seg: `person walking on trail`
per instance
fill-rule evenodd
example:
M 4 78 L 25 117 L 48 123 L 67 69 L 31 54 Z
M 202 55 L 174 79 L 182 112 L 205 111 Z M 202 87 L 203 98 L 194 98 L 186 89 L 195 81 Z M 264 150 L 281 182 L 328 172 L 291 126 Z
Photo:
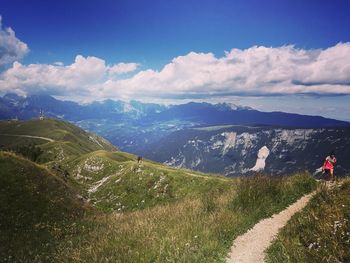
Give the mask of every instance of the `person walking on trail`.
M 325 178 L 325 180 L 329 181 L 330 180 L 335 181 L 334 170 L 334 166 L 337 160 L 336 161 L 335 153 L 333 152 L 331 152 L 329 156 L 326 157 L 323 165 L 322 170 L 324 174 Z

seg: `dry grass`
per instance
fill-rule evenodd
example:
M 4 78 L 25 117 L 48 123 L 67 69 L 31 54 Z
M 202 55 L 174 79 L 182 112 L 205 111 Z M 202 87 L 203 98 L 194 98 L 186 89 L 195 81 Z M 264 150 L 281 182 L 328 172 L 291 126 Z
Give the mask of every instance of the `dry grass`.
M 295 215 L 292 219 L 281 232 L 276 240 L 267 252 L 267 256 L 268 262 L 350 262 L 350 193 L 350 179 L 345 179 L 342 185 L 338 185 L 331 189 L 322 187 L 317 195 L 312 199 L 307 207 L 300 213 Z
M 227 193 L 215 199 L 215 208 L 209 212 L 205 203 L 201 198 L 188 199 L 175 203 L 135 212 L 124 214 L 101 215 L 96 217 L 88 218 L 82 225 L 87 230 L 70 246 L 64 246 L 56 260 L 87 262 L 91 257 L 94 261 L 129 262 L 212 262 L 225 256 L 226 251 L 222 249 L 223 242 L 232 236 L 232 225 L 242 224 L 243 218 L 225 208 L 232 197 Z
M 286 177 L 278 179 L 271 179 L 272 183 L 266 177 L 251 178 L 242 180 L 238 189 L 234 190 L 237 186 L 237 182 L 224 192 L 216 191 L 207 192 L 197 197 L 187 198 L 177 202 L 130 213 L 102 215 L 88 218 L 77 227 L 77 234 L 69 242 L 63 243 L 55 257 L 56 261 L 72 262 L 85 262 L 89 261 L 104 262 L 224 262 L 228 251 L 233 239 L 256 223 L 261 217 L 282 209 L 294 200 L 294 198 L 276 198 L 262 206 L 269 212 L 263 213 L 251 210 L 238 209 L 239 203 L 233 209 L 232 204 L 242 192 L 247 189 L 254 190 L 248 187 L 241 187 L 245 184 L 251 185 L 250 180 L 254 180 L 255 187 L 263 187 L 264 191 L 258 191 L 261 198 L 270 194 L 264 190 L 269 190 L 272 184 L 278 189 L 277 193 L 287 189 L 286 195 L 297 192 L 294 196 L 298 197 L 308 190 L 311 182 L 305 174 L 292 177 Z M 264 182 L 270 186 L 264 188 Z
M 305 193 L 311 191 L 316 184 L 309 175 L 297 175 L 289 177 L 272 178 L 267 176 L 227 179 L 185 175 L 180 171 L 166 171 L 172 183 L 172 190 L 179 198 L 167 198 L 162 202 L 136 211 L 107 213 L 96 209 L 83 209 L 85 203 L 78 201 L 74 188 L 70 187 L 60 178 L 30 161 L 11 154 L 1 153 L 0 158 L 0 179 L 2 187 L 0 191 L 0 262 L 123 262 L 224 262 L 225 258 L 234 238 L 243 233 L 262 218 L 282 209 Z M 160 166 L 158 171 L 152 165 L 153 173 L 162 171 Z M 135 186 L 132 180 L 124 186 Z M 149 168 L 143 167 L 146 174 Z M 140 181 L 137 175 L 136 182 Z

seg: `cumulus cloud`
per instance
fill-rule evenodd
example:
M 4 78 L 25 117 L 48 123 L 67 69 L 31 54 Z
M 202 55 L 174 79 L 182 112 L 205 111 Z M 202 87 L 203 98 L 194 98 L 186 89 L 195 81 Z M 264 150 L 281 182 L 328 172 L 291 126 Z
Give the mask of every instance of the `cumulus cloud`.
M 120 79 L 119 74 L 134 72 L 138 67 L 137 63 L 122 63 L 115 65 L 106 65 L 104 60 L 94 57 L 87 57 L 77 56 L 74 63 L 70 65 L 44 65 L 40 64 L 22 65 L 17 62 L 0 77 L 0 90 L 23 92 L 25 93 L 40 92 L 93 99 L 112 98 L 124 99 L 163 98 L 209 98 L 215 96 L 264 96 L 294 94 L 302 94 L 339 95 L 350 94 L 350 43 L 340 43 L 326 49 L 309 50 L 299 49 L 293 46 L 271 47 L 256 46 L 246 49 L 233 49 L 227 52 L 220 58 L 211 53 L 200 53 L 192 52 L 184 56 L 176 57 L 159 71 L 150 69 L 139 71 L 132 75 Z
M 17 38 L 14 31 L 10 28 L 3 28 L 2 23 L 2 18 L 0 15 L 0 67 L 4 66 L 4 65 L 13 63 L 15 61 L 22 59 L 29 51 L 27 44 L 26 44 Z
M 257 95 L 312 94 L 350 94 L 350 43 L 340 43 L 335 46 L 322 50 L 308 50 L 298 49 L 293 46 L 285 46 L 273 48 L 255 46 L 245 50 L 233 49 L 220 58 L 215 57 L 212 53 L 198 53 L 192 52 L 187 55 L 175 58 L 160 71 L 148 70 L 140 72 L 131 78 L 117 81 L 110 81 L 104 84 L 105 92 L 111 95 L 116 92 L 120 92 L 128 96 L 161 96 L 166 97 L 191 98 L 234 95 L 246 96 Z
M 139 66 L 139 64 L 137 63 L 120 63 L 110 67 L 109 69 L 109 73 L 112 74 L 118 74 L 116 75 L 128 73 L 135 71 Z
M 53 95 L 59 95 L 79 93 L 83 96 L 88 96 L 93 89 L 105 80 L 106 76 L 107 67 L 104 60 L 94 57 L 85 57 L 78 55 L 73 64 L 66 66 L 58 65 L 37 64 L 23 65 L 18 62 L 14 62 L 12 67 L 3 73 L 0 82 L 1 89 L 7 91 L 16 90 L 21 90 L 25 93 L 45 93 Z
M 72 95 L 80 97 L 87 97 L 91 96 L 91 99 L 100 98 L 104 96 L 103 91 L 103 83 L 108 82 L 110 74 L 123 74 L 135 70 L 138 64 L 134 63 L 130 63 L 131 65 L 124 63 L 110 66 L 106 65 L 105 61 L 99 58 L 90 56 L 85 57 L 77 55 L 73 64 L 65 66 L 62 62 L 56 62 L 52 65 L 44 64 L 37 64 L 23 65 L 18 62 L 14 62 L 12 67 L 3 73 L 0 82 L 0 89 L 4 92 L 14 92 L 23 94 L 42 93 L 61 96 Z

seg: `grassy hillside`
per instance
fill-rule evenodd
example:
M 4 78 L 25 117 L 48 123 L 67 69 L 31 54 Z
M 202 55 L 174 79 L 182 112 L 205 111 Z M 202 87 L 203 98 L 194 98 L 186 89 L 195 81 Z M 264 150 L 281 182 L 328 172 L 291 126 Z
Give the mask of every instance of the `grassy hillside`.
M 117 151 L 109 151 L 114 148 L 100 139 L 91 139 L 89 134 L 70 124 L 55 120 L 16 122 L 0 123 L 0 134 L 7 134 L 0 138 L 14 147 L 24 145 L 27 139 L 36 141 L 43 152 L 38 161 L 45 162 L 45 167 L 11 153 L 0 151 L 0 243 L 0 261 L 76 262 L 223 262 L 233 239 L 248 229 L 261 219 L 281 210 L 304 194 L 315 189 L 316 183 L 308 174 L 301 174 L 289 177 L 275 177 L 261 176 L 233 179 L 194 172 L 189 170 L 175 169 L 147 160 L 139 164 L 134 155 Z M 16 138 L 8 135 L 24 135 L 42 137 L 47 139 L 21 137 L 8 141 L 4 137 Z M 51 160 L 59 161 L 59 167 L 55 166 Z M 62 171 L 67 171 L 67 177 L 63 176 Z
M 279 234 L 277 239 L 267 252 L 267 256 L 268 262 L 350 262 L 350 193 L 350 179 L 345 179 L 341 185 L 339 184 L 331 190 L 323 188 L 311 201 L 307 207 L 300 213 L 294 216 Z
M 0 139 L 2 143 L 22 153 L 27 152 L 25 146 L 32 142 L 38 146 L 42 152 L 35 161 L 45 164 L 54 173 L 62 178 L 66 170 L 69 174 L 67 183 L 78 190 L 81 195 L 93 205 L 103 211 L 133 211 L 180 199 L 188 195 L 194 195 L 212 188 L 220 188 L 229 187 L 225 183 L 229 179 L 213 177 L 194 172 L 174 169 L 146 160 L 140 166 L 136 161 L 136 156 L 118 151 L 110 152 L 116 149 L 101 138 L 94 136 L 69 123 L 52 119 L 41 120 L 0 122 Z M 45 139 L 14 136 L 21 135 L 41 137 Z M 44 138 L 50 139 L 55 141 L 48 141 Z M 28 157 L 28 154 L 23 154 Z
M 66 227 L 83 215 L 86 205 L 76 197 L 76 191 L 66 185 L 62 179 L 52 174 L 46 169 L 28 160 L 10 153 L 4 152 L 0 152 L 0 232 L 0 259 L 6 259 L 10 262 L 25 258 L 32 261 L 38 253 L 42 256 L 51 252 L 61 237 L 67 233 Z
M 2 152 L 0 156 L 1 174 L 1 214 L 0 256 L 8 261 L 29 261 L 82 262 L 141 262 L 223 262 L 233 239 L 244 232 L 262 218 L 282 209 L 305 193 L 315 188 L 315 181 L 307 175 L 272 178 L 264 176 L 230 179 L 209 177 L 183 170 L 176 171 L 148 161 L 139 167 L 146 172 L 142 178 L 152 177 L 147 171 L 168 173 L 167 178 L 169 185 L 173 185 L 173 197 L 166 196 L 159 200 L 153 196 L 145 202 L 144 206 L 129 206 L 133 208 L 111 213 L 103 213 L 93 209 L 87 209 L 85 202 L 77 200 L 77 187 L 73 189 L 60 178 L 34 163 L 10 153 Z M 148 190 L 142 193 L 143 185 L 134 185 L 135 189 L 128 188 L 141 178 L 132 173 L 127 181 L 128 174 L 121 176 L 120 187 L 128 197 L 123 200 L 131 204 L 148 194 Z M 92 155 L 105 155 L 111 159 L 135 165 L 135 161 L 129 161 L 130 154 L 98 152 Z M 104 189 L 100 194 L 114 193 L 120 191 L 107 184 L 109 190 Z M 110 202 L 104 201 L 105 205 L 94 204 L 100 209 L 109 211 Z M 263 204 L 255 200 L 265 200 Z
M 70 172 L 71 178 L 81 191 L 83 196 L 91 202 L 96 207 L 104 211 L 132 211 L 146 208 L 191 196 L 195 196 L 201 193 L 213 190 L 220 190 L 230 188 L 230 180 L 223 177 L 210 176 L 184 170 L 180 170 L 171 168 L 146 160 L 139 164 L 136 161 L 136 156 L 121 152 L 117 152 L 96 151 L 81 156 L 61 165 Z
M 103 150 L 112 151 L 117 149 L 107 141 L 102 138 L 87 132 L 72 124 L 61 120 L 51 119 L 40 120 L 36 119 L 35 120 L 23 121 L 0 121 L 0 144 L 3 149 L 17 150 L 18 147 L 24 147 L 31 144 L 38 145 L 44 152 L 38 159 L 39 162 L 43 163 L 51 161 L 62 161 L 67 158 L 98 150 Z M 41 138 L 31 138 L 28 136 L 43 137 Z
M 237 178 L 229 182 L 230 187 L 219 189 L 213 185 L 212 190 L 201 192 L 181 200 L 129 213 L 115 213 L 88 218 L 81 222 L 79 229 L 80 235 L 70 242 L 62 243 L 59 249 L 59 253 L 54 256 L 57 261 L 100 262 L 164 262 L 224 262 L 230 247 L 234 238 L 246 231 L 262 218 L 270 215 L 282 209 L 305 193 L 315 188 L 315 181 L 307 175 L 295 175 L 297 176 L 272 178 L 261 176 L 244 179 Z M 255 201 L 260 199 L 267 202 L 263 204 Z M 248 198 L 247 202 L 240 198 L 244 196 Z

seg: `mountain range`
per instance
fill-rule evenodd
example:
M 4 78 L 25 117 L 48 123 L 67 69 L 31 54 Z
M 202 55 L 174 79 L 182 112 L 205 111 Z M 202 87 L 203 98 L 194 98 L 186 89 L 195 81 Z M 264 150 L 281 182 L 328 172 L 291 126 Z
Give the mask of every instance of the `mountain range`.
M 17 118 L 25 120 L 35 118 L 43 111 L 45 116 L 67 120 L 88 131 L 93 132 L 107 139 L 121 150 L 136 154 L 142 155 L 153 160 L 173 166 L 193 169 L 206 172 L 213 172 L 227 175 L 248 174 L 255 170 L 263 170 L 269 173 L 292 173 L 298 170 L 305 169 L 313 172 L 320 164 L 325 155 L 334 150 L 339 154 L 340 160 L 345 159 L 348 153 L 350 123 L 318 116 L 312 116 L 279 112 L 262 112 L 249 107 L 239 106 L 227 103 L 214 104 L 206 103 L 190 103 L 179 105 L 164 105 L 134 101 L 129 102 L 108 100 L 86 104 L 79 104 L 75 102 L 58 100 L 51 96 L 43 95 L 34 95 L 23 97 L 13 94 L 7 94 L 0 98 L 0 119 L 10 119 Z M 255 168 L 259 153 L 262 148 L 269 152 L 265 159 L 259 161 L 260 166 Z M 341 174 L 350 171 L 350 167 L 344 162 L 338 166 L 338 170 Z
M 293 128 L 228 125 L 224 126 L 215 126 L 196 128 L 190 128 L 172 133 L 151 146 L 144 154 L 147 157 L 169 165 L 181 168 L 187 168 L 207 172 L 224 174 L 228 176 L 233 175 L 250 174 L 261 170 L 266 173 L 284 175 L 307 170 L 312 173 L 322 166 L 323 160 L 331 151 L 335 151 L 339 159 L 335 170 L 338 175 L 350 173 L 350 165 L 347 157 L 350 153 L 350 128 L 344 128 Z
M 126 102 L 122 101 L 106 100 L 99 102 L 94 102 L 87 104 L 80 104 L 75 102 L 58 100 L 51 96 L 45 95 L 32 95 L 24 97 L 9 93 L 0 98 L 0 119 L 9 119 L 17 117 L 24 120 L 37 117 L 42 109 L 46 116 L 60 118 L 72 121 L 79 121 L 93 119 L 107 119 L 116 121 L 137 120 L 142 126 L 142 123 L 148 124 L 156 122 L 167 122 L 177 120 L 184 122 L 187 121 L 199 125 L 216 125 L 220 124 L 252 125 L 250 124 L 312 128 L 341 127 L 350 127 L 350 123 L 318 116 L 312 116 L 280 112 L 261 112 L 250 107 L 240 106 L 228 103 L 211 104 L 209 103 L 198 103 L 192 102 L 185 104 L 165 106 L 165 105 L 135 101 Z

